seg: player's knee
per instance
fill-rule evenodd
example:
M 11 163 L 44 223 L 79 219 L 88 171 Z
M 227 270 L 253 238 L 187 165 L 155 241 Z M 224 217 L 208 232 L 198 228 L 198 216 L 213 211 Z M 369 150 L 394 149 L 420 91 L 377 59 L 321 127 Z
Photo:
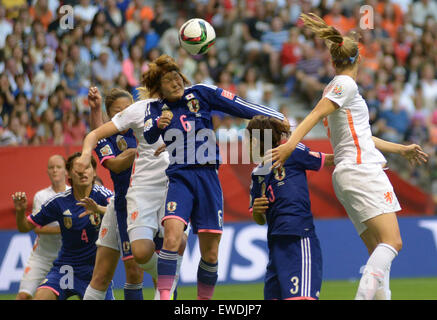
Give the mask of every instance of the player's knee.
M 402 247 L 403 247 L 403 243 L 401 238 L 399 237 L 392 246 L 397 250 L 397 252 L 401 251 Z
M 205 252 L 202 254 L 202 259 L 207 262 L 210 263 L 216 263 L 218 260 L 218 252 L 214 250 L 210 250 Z
M 102 291 L 106 291 L 109 286 L 112 279 L 111 278 L 111 274 L 104 272 L 99 271 L 99 272 L 93 275 L 92 283 L 91 285 L 94 289 Z
M 32 296 L 27 293 L 23 292 L 19 292 L 16 297 L 16 300 L 31 300 L 32 298 Z
M 180 246 L 182 241 L 181 236 L 178 235 L 173 233 L 170 233 L 164 237 L 164 241 L 163 248 L 167 249 L 165 250 L 175 251 L 179 251 Z
M 184 253 L 186 246 L 187 240 L 187 236 L 184 234 L 182 237 L 179 247 L 178 252 L 178 254 L 182 256 Z
M 154 252 L 155 248 L 153 242 L 154 241 L 145 242 L 147 241 L 134 241 L 131 245 L 132 254 L 133 254 L 135 261 L 139 264 L 144 264 L 148 262 L 152 256 Z

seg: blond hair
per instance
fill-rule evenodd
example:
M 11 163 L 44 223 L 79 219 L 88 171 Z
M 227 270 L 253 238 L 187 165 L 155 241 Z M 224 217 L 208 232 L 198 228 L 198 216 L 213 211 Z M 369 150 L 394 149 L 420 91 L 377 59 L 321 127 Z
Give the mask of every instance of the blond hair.
M 300 17 L 304 23 L 304 26 L 310 29 L 319 38 L 326 40 L 335 68 L 340 70 L 348 68 L 352 66 L 357 62 L 359 54 L 357 34 L 352 31 L 349 36 L 344 36 L 335 28 L 329 25 L 320 17 L 313 13 L 308 14 L 301 14 Z
M 155 97 L 157 96 L 162 98 L 161 87 L 161 77 L 165 74 L 169 72 L 176 71 L 182 78 L 185 86 L 190 84 L 190 82 L 186 76 L 182 74 L 178 65 L 175 60 L 171 57 L 165 54 L 164 54 L 153 60 L 149 65 L 149 69 L 142 74 L 141 84 L 142 82 L 143 87 L 138 88 L 139 94 L 141 99 L 144 99 L 148 97 Z

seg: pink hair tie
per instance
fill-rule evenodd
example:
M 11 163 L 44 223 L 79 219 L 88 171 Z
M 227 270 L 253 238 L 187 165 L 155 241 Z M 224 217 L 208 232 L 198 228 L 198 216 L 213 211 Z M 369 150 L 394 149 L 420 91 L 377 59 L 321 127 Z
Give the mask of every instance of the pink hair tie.
M 340 48 L 343 44 L 343 40 L 340 44 L 339 42 L 339 46 Z

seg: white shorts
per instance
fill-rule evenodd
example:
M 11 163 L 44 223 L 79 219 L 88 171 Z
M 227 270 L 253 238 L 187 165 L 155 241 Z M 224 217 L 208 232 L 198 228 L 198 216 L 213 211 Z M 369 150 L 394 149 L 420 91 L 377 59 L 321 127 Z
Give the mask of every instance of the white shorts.
M 163 185 L 151 187 L 139 186 L 134 186 L 129 188 L 126 196 L 127 204 L 127 212 L 128 216 L 127 221 L 127 228 L 130 241 L 132 242 L 139 239 L 145 239 L 141 237 L 132 237 L 132 230 L 139 227 L 150 229 L 154 233 L 146 235 L 146 238 L 152 240 L 156 233 L 160 231 L 160 222 L 163 217 L 165 212 L 164 208 L 167 191 L 167 181 Z
M 401 208 L 392 186 L 388 178 L 380 164 L 363 164 L 357 165 L 341 164 L 336 166 L 332 176 L 333 186 L 337 197 L 344 207 L 348 215 L 360 236 L 367 228 L 363 222 L 384 213 L 400 212 Z
M 28 294 L 33 297 L 35 293 L 37 288 L 42 282 L 46 277 L 53 265 L 54 258 L 47 258 L 40 256 L 36 255 L 32 252 L 26 264 L 23 275 L 21 279 L 19 288 L 19 292 L 23 292 Z

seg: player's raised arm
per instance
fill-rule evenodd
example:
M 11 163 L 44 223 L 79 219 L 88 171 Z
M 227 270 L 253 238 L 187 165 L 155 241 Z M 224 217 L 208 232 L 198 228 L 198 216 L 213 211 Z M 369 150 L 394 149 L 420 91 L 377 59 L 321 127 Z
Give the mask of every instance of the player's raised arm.
M 109 137 L 119 132 L 119 131 L 111 120 L 96 129 L 88 133 L 84 140 L 83 144 L 82 153 L 79 159 L 76 160 L 78 170 L 82 171 L 90 165 L 93 150 L 96 146 L 99 140 Z
M 90 107 L 90 126 L 91 130 L 93 130 L 99 127 L 103 124 L 103 117 L 101 105 L 102 105 L 102 98 L 100 93 L 97 87 L 90 87 L 88 93 L 88 103 Z
M 25 193 L 26 192 L 15 192 L 12 196 L 16 213 L 16 218 L 17 228 L 19 232 L 26 233 L 34 229 L 36 225 L 34 225 L 27 220 L 25 213 L 25 211 L 27 207 L 27 197 Z
M 314 126 L 325 117 L 333 112 L 337 109 L 337 105 L 333 102 L 326 98 L 322 98 L 311 112 L 305 118 L 298 126 L 293 132 L 286 143 L 279 146 L 266 153 L 266 158 L 271 157 L 272 162 L 274 167 L 282 166 L 294 150 L 297 145 Z

